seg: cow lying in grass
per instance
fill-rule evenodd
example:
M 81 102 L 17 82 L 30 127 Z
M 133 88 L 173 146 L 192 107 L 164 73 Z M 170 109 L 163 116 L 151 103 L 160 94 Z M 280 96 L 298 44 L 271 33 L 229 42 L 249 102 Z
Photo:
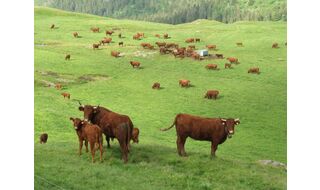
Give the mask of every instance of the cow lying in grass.
M 130 61 L 130 63 L 134 69 L 135 67 L 138 68 L 140 67 L 140 62 L 136 61 Z
M 160 83 L 157 82 L 153 84 L 152 89 L 160 89 Z
M 79 155 L 81 155 L 82 145 L 83 147 L 83 141 L 85 141 L 86 150 L 88 153 L 88 141 L 90 144 L 90 149 L 92 156 L 92 162 L 94 162 L 95 151 L 100 148 L 100 161 L 102 161 L 103 149 L 103 144 L 102 131 L 97 125 L 89 124 L 89 123 L 78 118 L 74 118 L 70 117 L 70 119 L 73 123 L 74 129 L 75 129 L 78 136 L 79 144 Z
M 248 73 L 259 74 L 260 74 L 259 68 L 257 67 L 253 67 L 255 68 L 250 68 L 248 71 Z
M 47 133 L 43 133 L 42 135 L 41 133 L 40 140 L 40 144 L 45 144 L 46 143 L 48 138 L 48 134 Z
M 179 81 L 179 85 L 182 87 L 189 87 L 190 85 L 190 80 L 182 79 L 180 80 Z

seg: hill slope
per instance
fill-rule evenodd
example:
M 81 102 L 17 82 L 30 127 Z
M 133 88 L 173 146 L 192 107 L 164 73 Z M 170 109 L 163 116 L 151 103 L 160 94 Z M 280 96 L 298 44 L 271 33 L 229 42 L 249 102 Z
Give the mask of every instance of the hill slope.
M 49 8 L 35 7 L 35 48 L 34 131 L 35 189 L 55 189 L 59 186 L 65 189 L 230 189 L 286 189 L 286 171 L 281 168 L 260 165 L 256 161 L 268 159 L 286 163 L 286 47 L 285 45 L 287 28 L 285 22 L 239 22 L 232 24 L 226 24 L 203 20 L 192 23 L 178 25 L 158 24 L 139 21 L 119 20 L 90 15 L 72 13 Z M 139 144 L 133 144 L 128 164 L 124 165 L 120 159 L 120 150 L 116 139 L 111 145 L 111 150 L 105 147 L 104 162 L 92 164 L 90 154 L 84 151 L 82 156 L 78 157 L 78 140 L 68 117 L 83 117 L 82 112 L 78 111 L 77 98 L 85 104 L 100 105 L 131 117 L 135 126 L 141 131 Z M 241 122 L 236 128 L 234 137 L 228 140 L 217 149 L 217 158 L 210 160 L 210 142 L 188 139 L 186 143 L 186 151 L 189 156 L 183 159 L 177 155 L 175 129 L 163 133 L 158 129 L 170 126 L 177 113 L 187 113 L 207 117 L 239 117 Z M 157 41 L 177 42 L 182 46 L 188 45 L 183 41 L 190 37 L 199 37 L 201 42 L 195 44 L 198 49 L 204 48 L 206 44 L 217 44 L 218 50 L 209 53 L 222 53 L 226 57 L 233 56 L 239 58 L 240 64 L 233 65 L 233 69 L 223 69 L 226 60 L 196 61 L 189 58 L 176 59 L 171 55 L 160 55 L 157 50 L 145 50 L 140 47 L 140 42 L 149 42 L 153 44 Z M 105 37 L 104 30 L 113 28 L 118 29 L 112 37 L 114 42 L 97 50 L 92 50 L 92 44 Z M 216 101 L 202 98 L 207 89 L 218 89 L 222 94 Z M 193 86 L 186 89 L 178 87 L 178 80 L 182 78 L 190 79 Z M 39 136 L 43 132 L 50 134 L 47 144 L 39 145 Z M 146 37 L 140 41 L 133 40 L 131 36 L 137 32 L 144 32 Z M 221 69 L 217 71 L 211 71 L 204 68 L 208 63 L 216 63 Z M 261 75 L 248 74 L 247 69 L 256 66 L 260 67 Z M 132 60 L 141 61 L 142 69 L 133 69 L 128 62 Z M 117 50 L 123 53 L 124 57 L 115 59 L 109 55 L 112 50 Z M 172 38 L 167 40 L 155 38 L 154 34 L 162 34 L 167 32 Z M 60 91 L 46 85 L 60 82 L 64 88 Z M 151 85 L 156 81 L 161 83 L 162 90 L 152 90 Z M 71 100 L 63 99 L 61 92 L 71 92 Z M 94 26 L 100 27 L 102 32 L 93 34 L 90 30 Z M 280 49 L 271 49 L 272 42 L 279 42 Z M 64 57 L 67 53 L 71 54 L 71 61 L 65 61 Z M 73 38 L 72 33 L 77 31 L 81 38 Z M 244 47 L 236 47 L 235 42 L 243 42 Z M 117 35 L 120 31 L 125 38 L 119 39 Z M 120 40 L 124 42 L 124 47 L 117 46 Z M 51 24 L 55 24 L 57 29 L 50 29 Z

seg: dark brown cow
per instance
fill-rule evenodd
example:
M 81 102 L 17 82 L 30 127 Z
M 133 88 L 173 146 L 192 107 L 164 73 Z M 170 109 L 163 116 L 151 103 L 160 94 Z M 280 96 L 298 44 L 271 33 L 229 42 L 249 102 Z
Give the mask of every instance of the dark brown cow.
M 70 60 L 71 55 L 69 54 L 68 53 L 65 57 L 65 60 Z
M 196 42 L 200 42 L 200 38 L 196 38 L 195 41 Z
M 118 45 L 121 46 L 119 45 L 123 46 L 123 42 L 119 42 Z
M 218 65 L 216 64 L 208 64 L 204 67 L 207 69 L 214 70 L 218 69 Z
M 214 99 L 212 98 L 217 99 L 218 95 L 219 95 L 219 91 L 217 90 L 208 90 L 205 95 L 204 98 L 212 99 Z
M 236 45 L 240 47 L 243 47 L 243 43 L 241 42 L 237 42 Z
M 92 44 L 93 50 L 98 49 L 99 49 L 99 47 L 101 44 L 101 42 L 97 44 L 93 44 L 93 46 Z
M 50 28 L 53 29 L 55 28 L 55 25 L 53 23 Z
M 111 56 L 116 57 L 114 58 L 120 57 L 120 52 L 115 51 L 111 51 Z
M 225 70 L 227 68 L 231 68 L 231 64 L 229 63 L 225 63 Z
M 138 68 L 140 67 L 140 62 L 136 61 L 130 61 L 130 63 L 134 69 L 135 67 Z
M 75 38 L 78 38 L 78 32 L 74 32 L 73 35 Z
M 185 40 L 186 43 L 190 43 L 194 42 L 194 38 L 190 38 Z
M 185 114 L 177 114 L 173 123 L 170 127 L 160 130 L 165 131 L 170 129 L 174 126 L 176 126 L 177 142 L 178 155 L 183 156 L 187 156 L 184 146 L 187 138 L 190 137 L 196 140 L 207 141 L 211 141 L 211 156 L 214 157 L 219 144 L 222 144 L 227 138 L 231 138 L 235 131 L 235 125 L 240 124 L 240 120 L 231 118 L 227 119 L 221 118 L 207 118 Z
M 182 87 L 189 87 L 190 85 L 190 80 L 182 79 L 180 80 L 179 81 L 179 85 Z
M 272 48 L 279 48 L 278 43 L 273 43 L 272 46 Z
M 139 143 L 139 129 L 137 128 L 133 128 L 131 140 L 135 143 Z
M 164 39 L 168 39 L 169 37 L 167 33 L 163 34 Z
M 209 49 L 211 49 L 215 50 L 216 49 L 216 45 L 209 44 L 211 45 L 207 45 L 205 46 Z
M 56 83 L 58 84 L 55 84 L 55 87 L 58 91 L 59 90 L 63 87 L 62 86 L 60 83 Z
M 119 38 L 122 38 L 122 34 L 120 32 L 118 35 Z
M 257 67 L 252 67 L 254 68 L 250 68 L 248 71 L 248 73 L 254 73 L 252 74 L 256 73 L 254 74 L 260 74 L 259 68 Z
M 111 35 L 115 32 L 113 31 L 108 31 L 107 29 L 106 34 L 107 35 Z
M 63 93 L 60 94 L 64 97 L 65 100 L 66 96 L 69 100 L 70 98 L 70 93 L 63 92 Z
M 40 144 L 45 144 L 46 143 L 48 138 L 48 134 L 47 133 L 43 133 L 42 135 L 41 133 L 40 140 Z
M 108 44 L 112 42 L 112 38 L 105 38 L 101 40 L 100 43 L 102 43 L 104 45 L 106 42 Z
M 225 58 L 223 56 L 223 54 L 215 54 L 217 58 L 221 59 Z
M 78 118 L 74 118 L 70 117 L 70 119 L 73 123 L 74 129 L 75 129 L 78 136 L 79 144 L 79 155 L 81 155 L 81 154 L 83 143 L 85 140 L 86 152 L 88 152 L 88 141 L 90 145 L 90 149 L 92 156 L 92 161 L 94 164 L 95 151 L 100 148 L 100 161 L 102 161 L 103 149 L 103 144 L 102 131 L 99 127 L 99 126 L 91 124 Z
M 158 47 L 165 46 L 167 44 L 164 42 L 156 42 L 156 43 Z
M 157 82 L 153 84 L 152 89 L 160 89 L 160 83 Z
M 122 154 L 122 158 L 126 164 L 128 160 L 129 144 L 131 139 L 133 128 L 133 124 L 128 116 L 119 114 L 107 109 L 103 107 L 87 105 L 83 105 L 79 102 L 80 105 L 79 110 L 84 112 L 84 118 L 85 120 L 97 125 L 102 129 L 102 132 L 106 135 L 106 139 L 109 147 L 110 147 L 109 140 L 110 142 L 110 138 L 117 138 L 120 145 Z
M 239 63 L 237 58 L 232 57 L 228 57 L 227 60 L 231 63 Z
M 100 31 L 99 27 L 92 27 L 90 30 L 95 33 L 98 32 L 99 34 L 99 29 Z

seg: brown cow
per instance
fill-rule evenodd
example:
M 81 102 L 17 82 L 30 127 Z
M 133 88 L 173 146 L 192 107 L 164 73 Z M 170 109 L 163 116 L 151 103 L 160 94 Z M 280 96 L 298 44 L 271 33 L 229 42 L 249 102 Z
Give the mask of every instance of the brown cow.
M 235 129 L 235 125 L 240 124 L 240 120 L 231 118 L 227 119 L 221 118 L 207 118 L 185 114 L 177 114 L 173 123 L 170 127 L 163 129 L 159 130 L 165 131 L 169 130 L 174 126 L 176 126 L 177 142 L 176 140 L 178 152 L 179 156 L 187 156 L 184 146 L 187 138 L 191 137 L 192 139 L 206 141 L 211 141 L 211 156 L 214 157 L 219 144 L 222 144 L 227 138 L 231 138 L 234 133 Z
M 139 129 L 137 128 L 133 128 L 131 140 L 135 143 L 139 143 Z
M 216 49 L 216 45 L 209 44 L 211 45 L 207 45 L 205 46 L 209 49 L 211 49 L 215 50 Z
M 55 28 L 55 25 L 53 23 L 50 28 L 53 29 Z
M 133 39 L 136 40 L 140 40 L 140 35 L 135 34 L 134 36 L 133 34 Z
M 158 47 L 163 46 L 167 45 L 166 44 L 165 42 L 156 42 L 156 43 Z
M 160 89 L 160 83 L 157 82 L 153 84 L 152 89 Z
M 119 54 L 120 56 L 120 52 L 115 51 L 111 51 L 111 56 L 115 57 L 117 57 L 115 58 L 120 57 Z
M 65 57 L 65 60 L 70 60 L 71 55 L 69 54 L 68 53 Z
M 250 68 L 248 71 L 248 73 L 252 73 L 255 74 L 253 73 L 260 74 L 259 68 L 257 67 L 252 67 L 254 68 Z
M 106 42 L 108 44 L 112 42 L 112 38 L 105 38 L 101 40 L 100 43 L 101 44 L 102 42 L 103 46 Z
M 100 29 L 97 27 L 92 27 L 90 30 L 95 33 L 95 32 L 99 32 Z
M 195 49 L 195 45 L 189 45 L 188 48 L 193 49 Z
M 92 45 L 93 49 L 93 50 L 98 49 L 99 49 L 99 47 L 101 44 L 101 42 L 97 44 L 96 43 Z
M 109 142 L 111 138 L 117 138 L 120 145 L 122 154 L 122 158 L 126 164 L 127 160 L 128 162 L 129 144 L 131 139 L 133 128 L 133 124 L 128 116 L 119 114 L 100 106 L 83 105 L 79 102 L 80 105 L 79 110 L 84 112 L 84 116 L 85 120 L 97 125 L 101 128 L 103 133 L 105 134 L 108 145 L 109 148 L 110 146 Z
M 155 37 L 161 38 L 160 34 L 155 34 Z
M 190 43 L 194 42 L 194 38 L 190 38 L 185 40 L 186 43 Z
M 217 70 L 218 69 L 218 65 L 216 64 L 208 64 L 204 67 L 207 69 Z
M 74 129 L 75 129 L 78 136 L 79 144 L 79 155 L 81 155 L 81 154 L 83 143 L 85 140 L 86 152 L 88 152 L 88 141 L 90 144 L 90 148 L 92 156 L 92 162 L 94 163 L 95 159 L 94 161 L 95 151 L 100 148 L 100 161 L 102 161 L 103 149 L 103 144 L 102 131 L 99 127 L 99 126 L 91 124 L 86 121 L 81 120 L 78 118 L 74 118 L 70 117 L 70 119 L 73 123 Z
M 122 34 L 120 32 L 118 35 L 119 38 L 122 38 Z
M 273 43 L 272 46 L 272 48 L 279 48 L 278 43 Z
M 169 37 L 167 33 L 163 34 L 164 39 L 168 39 Z
M 73 35 L 75 38 L 78 38 L 78 32 L 74 32 Z
M 215 54 L 217 58 L 221 59 L 225 58 L 223 56 L 223 54 Z
M 195 41 L 196 42 L 200 42 L 200 38 L 196 38 Z
M 140 45 L 144 48 L 149 48 L 147 47 L 152 45 L 149 43 L 141 43 Z
M 135 67 L 138 68 L 140 67 L 140 62 L 136 61 L 130 61 L 130 63 L 134 69 Z
M 225 63 L 225 70 L 227 68 L 231 68 L 231 64 L 229 63 Z
M 66 96 L 69 100 L 70 98 L 70 93 L 63 92 L 63 93 L 60 94 L 64 97 L 65 100 Z
M 59 90 L 63 87 L 62 86 L 60 83 L 56 83 L 58 84 L 55 84 L 55 87 L 58 91 Z
M 45 144 L 46 143 L 48 138 L 48 134 L 47 133 L 43 133 L 42 135 L 41 133 L 40 140 L 40 144 Z
M 237 58 L 232 57 L 228 57 L 227 60 L 231 63 L 239 63 Z
M 140 37 L 144 37 L 143 38 L 145 37 L 144 34 L 144 33 L 141 32 L 136 34 Z
M 217 90 L 208 90 L 205 95 L 204 98 L 213 99 L 211 98 L 217 99 L 218 94 L 219 96 L 219 91 Z
M 113 31 L 108 31 L 107 29 L 106 34 L 107 35 L 111 35 L 115 32 Z
M 182 87 L 189 87 L 190 85 L 190 80 L 182 79 L 180 80 L 179 81 L 179 85 Z
M 198 53 L 194 52 L 191 54 L 191 56 L 192 58 L 200 60 L 200 55 Z
M 119 42 L 118 45 L 121 46 L 119 45 L 123 46 L 123 42 Z
M 243 43 L 241 42 L 237 42 L 236 45 L 240 47 L 243 47 Z

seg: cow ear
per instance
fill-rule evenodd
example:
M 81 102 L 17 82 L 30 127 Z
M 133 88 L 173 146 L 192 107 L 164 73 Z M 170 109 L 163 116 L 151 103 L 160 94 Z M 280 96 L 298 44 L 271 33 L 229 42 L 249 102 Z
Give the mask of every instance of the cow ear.
M 240 124 L 240 122 L 239 118 L 238 118 L 234 120 L 236 125 Z
M 74 118 L 70 117 L 69 119 L 72 121 L 74 121 Z
M 84 107 L 83 106 L 79 106 L 79 111 L 84 111 Z

